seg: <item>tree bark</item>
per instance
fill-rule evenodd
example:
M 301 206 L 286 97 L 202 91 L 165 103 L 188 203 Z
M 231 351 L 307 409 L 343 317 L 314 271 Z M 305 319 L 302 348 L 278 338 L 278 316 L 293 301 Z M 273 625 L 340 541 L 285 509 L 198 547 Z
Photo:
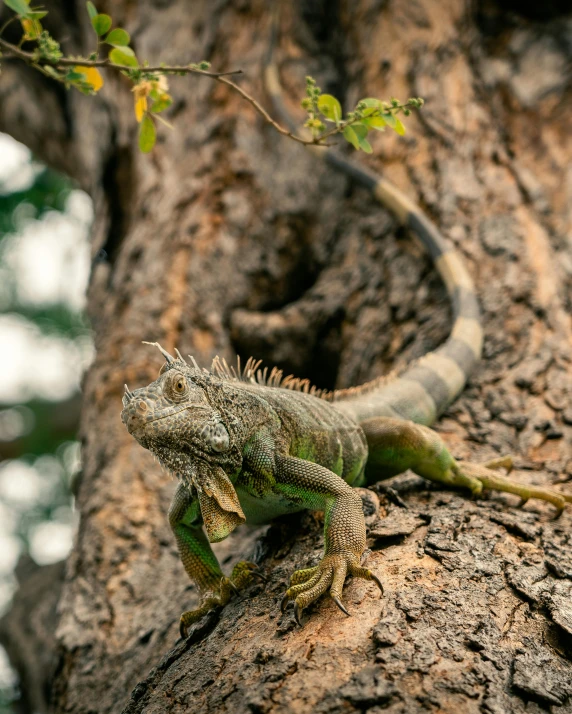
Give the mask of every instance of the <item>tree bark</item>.
M 267 530 L 239 532 L 218 547 L 225 569 L 242 557 L 254 557 L 269 579 L 202 623 L 187 641 L 177 643 L 179 614 L 195 602 L 165 517 L 174 484 L 127 433 L 119 419 L 123 386 L 140 387 L 155 378 L 161 361 L 141 340 L 157 341 L 207 364 L 213 356 L 254 355 L 329 388 L 358 384 L 435 348 L 446 336 L 451 317 L 441 282 L 422 251 L 365 192 L 326 170 L 301 147 L 275 134 L 236 94 L 206 79 L 172 78 L 174 131 L 160 127 L 158 145 L 150 157 L 138 153 L 131 94 L 123 79 L 109 74 L 98 100 L 68 93 L 15 63 L 4 61 L 0 89 L 0 128 L 31 146 L 41 157 L 74 175 L 94 198 L 93 267 L 89 290 L 89 309 L 98 355 L 85 380 L 82 425 L 84 472 L 77 503 L 82 518 L 58 604 L 57 667 L 51 693 L 54 712 L 357 712 L 503 712 L 572 711 L 572 517 L 550 521 L 550 507 L 531 502 L 519 510 L 514 497 L 495 494 L 483 501 L 433 488 L 408 474 L 378 487 L 382 520 L 370 517 L 370 567 L 383 578 L 387 595 L 380 601 L 373 586 L 361 581 L 346 585 L 347 619 L 327 599 L 312 608 L 302 630 L 278 607 L 289 573 L 316 560 L 323 545 L 318 517 L 285 519 Z M 408 122 L 407 137 L 380 135 L 371 156 L 355 156 L 366 166 L 383 172 L 428 212 L 465 257 L 482 301 L 486 339 L 484 360 L 461 397 L 438 424 L 456 457 L 483 460 L 505 452 L 516 454 L 518 480 L 557 485 L 572 478 L 571 289 L 572 283 L 569 29 L 572 17 L 555 2 L 526 17 L 512 12 L 513 6 L 452 0 L 284 3 L 278 57 L 286 95 L 294 113 L 308 75 L 349 104 L 364 96 L 424 96 L 427 106 Z M 210 59 L 215 70 L 244 69 L 243 86 L 263 97 L 260 69 L 270 30 L 270 14 L 263 0 L 206 1 L 98 2 L 132 36 L 138 57 L 175 63 Z M 92 41 L 83 2 L 59 3 L 62 14 L 52 33 L 67 40 L 67 50 L 89 52 Z

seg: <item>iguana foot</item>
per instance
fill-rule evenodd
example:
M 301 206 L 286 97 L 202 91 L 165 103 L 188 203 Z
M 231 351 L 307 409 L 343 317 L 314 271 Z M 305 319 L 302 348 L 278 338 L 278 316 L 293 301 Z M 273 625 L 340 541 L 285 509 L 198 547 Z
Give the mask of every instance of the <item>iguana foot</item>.
M 383 587 L 381 581 L 369 570 L 361 566 L 358 558 L 354 553 L 344 554 L 338 553 L 324 556 L 319 565 L 312 568 L 300 570 L 293 573 L 290 580 L 291 585 L 285 594 L 281 604 L 281 609 L 284 613 L 289 600 L 294 600 L 294 614 L 297 622 L 301 627 L 301 611 L 316 600 L 328 590 L 331 598 L 346 615 L 350 616 L 341 599 L 344 582 L 347 574 L 376 582 L 383 596 Z
M 505 468 L 509 474 L 512 467 L 512 457 L 505 457 L 480 464 L 476 464 L 469 462 L 459 461 L 453 469 L 453 473 L 460 476 L 465 483 L 469 479 L 469 488 L 478 495 L 483 488 L 516 494 L 522 498 L 520 505 L 524 505 L 531 497 L 552 503 L 556 508 L 555 519 L 560 516 L 567 502 L 572 502 L 572 494 L 566 494 L 553 491 L 547 488 L 524 484 L 499 476 L 493 469 Z
M 237 593 L 250 583 L 254 576 L 266 582 L 265 577 L 258 572 L 256 564 L 248 561 L 241 561 L 234 566 L 230 578 L 223 576 L 220 580 L 217 589 L 205 591 L 202 595 L 198 609 L 183 612 L 180 618 L 180 633 L 182 638 L 188 637 L 188 628 L 213 609 L 224 607 L 228 602 L 232 594 Z

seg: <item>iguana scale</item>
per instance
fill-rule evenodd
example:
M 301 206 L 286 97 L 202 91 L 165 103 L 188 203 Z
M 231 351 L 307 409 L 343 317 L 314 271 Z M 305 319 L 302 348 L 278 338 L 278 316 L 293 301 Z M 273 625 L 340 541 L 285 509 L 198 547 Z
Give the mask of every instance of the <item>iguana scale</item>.
M 232 592 L 244 585 L 253 573 L 253 564 L 240 562 L 230 577 L 224 576 L 209 543 L 225 539 L 240 523 L 266 523 L 280 515 L 308 509 L 325 511 L 325 553 L 319 565 L 293 573 L 282 606 L 293 600 L 297 622 L 303 609 L 327 591 L 343 612 L 342 591 L 347 574 L 373 581 L 383 590 L 380 579 L 360 563 L 367 539 L 360 496 L 352 489 L 409 469 L 428 479 L 477 493 L 489 488 L 550 501 L 560 513 L 571 496 L 513 482 L 498 474 L 498 469 L 512 469 L 510 456 L 479 464 L 456 461 L 431 425 L 462 390 L 481 354 L 483 336 L 477 299 L 471 278 L 458 254 L 417 206 L 386 179 L 375 176 L 332 152 L 315 148 L 316 155 L 360 184 L 416 234 L 429 253 L 446 286 L 455 315 L 450 336 L 445 343 L 401 372 L 349 389 L 325 393 L 312 387 L 308 381 L 283 376 L 281 370 L 261 370 L 257 361 L 249 360 L 242 370 L 216 358 L 209 372 L 159 347 L 166 361 L 157 380 L 142 389 L 124 391 L 122 421 L 137 441 L 151 452 L 180 480 L 168 516 L 185 570 L 203 595 L 198 609 L 182 613 L 180 626 L 183 637 L 190 626 L 213 608 L 227 604 Z M 265 81 L 276 106 L 280 107 L 280 91 L 275 67 L 268 63 Z

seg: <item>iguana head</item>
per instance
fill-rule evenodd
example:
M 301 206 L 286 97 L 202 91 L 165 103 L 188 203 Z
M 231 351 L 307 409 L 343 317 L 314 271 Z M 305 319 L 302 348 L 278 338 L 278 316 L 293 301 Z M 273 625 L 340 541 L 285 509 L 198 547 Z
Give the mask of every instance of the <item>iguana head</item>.
M 241 464 L 241 449 L 231 424 L 222 415 L 218 407 L 222 383 L 220 379 L 186 363 L 179 354 L 177 360 L 156 344 L 166 359 L 158 378 L 146 387 L 132 391 L 125 387 L 121 417 L 131 435 L 144 447 L 151 451 L 165 467 L 185 482 L 190 489 L 197 491 L 206 528 L 211 541 L 220 540 L 245 519 L 237 495 L 227 474 L 235 472 Z
M 189 366 L 180 356 L 176 360 L 158 345 L 167 360 L 163 366 L 157 379 L 146 387 L 132 391 L 125 387 L 121 417 L 129 432 L 141 445 L 154 453 L 165 467 L 182 476 L 187 469 L 187 462 L 198 458 L 224 466 L 233 447 L 231 434 L 212 398 L 217 385 L 205 383 L 214 381 L 200 369 Z

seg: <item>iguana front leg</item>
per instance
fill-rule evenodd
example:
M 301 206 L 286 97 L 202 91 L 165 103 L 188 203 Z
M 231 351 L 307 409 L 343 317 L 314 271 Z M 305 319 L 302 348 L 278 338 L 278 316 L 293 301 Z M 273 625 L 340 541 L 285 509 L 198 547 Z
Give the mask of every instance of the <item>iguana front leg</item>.
M 517 494 L 521 497 L 523 503 L 531 497 L 551 502 L 556 508 L 558 517 L 567 502 L 572 502 L 572 495 L 558 493 L 549 489 L 519 483 L 498 475 L 495 471 L 503 467 L 508 473 L 512 468 L 512 458 L 503 457 L 480 464 L 455 460 L 438 434 L 429 428 L 412 422 L 385 417 L 376 417 L 361 422 L 368 443 L 369 451 L 366 473 L 369 481 L 378 479 L 381 474 L 392 475 L 411 469 L 422 477 L 451 486 L 468 488 L 476 496 L 485 488 Z
M 180 482 L 175 493 L 169 511 L 169 523 L 175 536 L 181 560 L 189 577 L 197 583 L 201 596 L 201 600 L 198 609 L 184 612 L 180 619 L 180 631 L 183 638 L 188 635 L 188 627 L 216 607 L 224 606 L 229 600 L 233 592 L 238 590 L 246 585 L 255 565 L 243 560 L 235 566 L 230 578 L 224 576 L 202 527 L 202 518 L 198 499 L 193 497 L 185 485 Z
M 275 459 L 275 490 L 296 503 L 303 504 L 305 508 L 325 511 L 325 524 L 324 528 L 325 550 L 323 560 L 314 568 L 297 571 L 292 575 L 291 584 L 284 597 L 282 605 L 284 611 L 289 599 L 295 599 L 295 618 L 300 625 L 300 614 L 303 609 L 322 595 L 329 589 L 330 596 L 343 612 L 348 613 L 341 600 L 343 586 L 347 574 L 375 581 L 383 593 L 382 585 L 378 578 L 360 564 L 360 559 L 365 549 L 366 541 L 365 523 L 360 496 L 337 475 L 320 465 L 294 457 L 277 455 Z

